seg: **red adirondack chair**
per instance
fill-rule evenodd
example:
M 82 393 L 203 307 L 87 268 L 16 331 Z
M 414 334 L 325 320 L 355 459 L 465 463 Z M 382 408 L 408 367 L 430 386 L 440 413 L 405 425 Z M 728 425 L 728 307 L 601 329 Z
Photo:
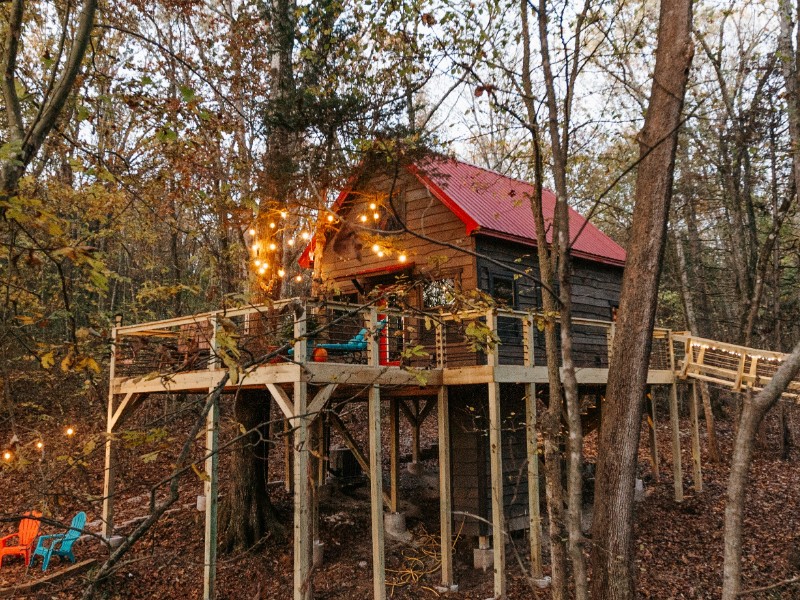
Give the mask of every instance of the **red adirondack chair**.
M 25 513 L 26 517 L 23 517 L 20 522 L 18 532 L 4 537 L 0 539 L 0 567 L 2 567 L 3 556 L 23 555 L 26 565 L 30 562 L 30 558 L 33 548 L 33 544 L 38 534 L 40 527 L 40 521 L 41 513 L 33 511 Z M 17 538 L 17 545 L 11 545 L 13 538 Z

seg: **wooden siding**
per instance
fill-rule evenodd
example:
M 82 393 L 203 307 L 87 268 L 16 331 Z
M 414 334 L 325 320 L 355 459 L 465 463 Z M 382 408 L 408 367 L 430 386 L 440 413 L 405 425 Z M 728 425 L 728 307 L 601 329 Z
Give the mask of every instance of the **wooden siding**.
M 491 522 L 491 479 L 489 461 L 488 428 L 488 394 L 486 386 L 450 386 L 451 467 L 452 505 L 455 512 L 473 514 Z M 502 442 L 505 517 L 510 531 L 527 528 L 528 520 L 527 456 L 525 430 L 524 387 L 519 385 L 503 385 L 501 389 Z M 467 536 L 490 535 L 489 527 L 486 522 L 456 514 L 454 518 L 454 530 L 459 530 L 463 521 L 462 534 Z
M 577 259 L 573 263 L 572 295 L 573 303 L 573 316 L 608 321 L 611 317 L 611 307 L 618 305 L 622 280 L 623 268 Z M 493 278 L 514 278 L 512 268 L 529 272 L 533 278 L 539 279 L 538 259 L 536 249 L 515 243 L 479 235 L 476 239 L 476 251 L 508 265 L 506 269 L 483 258 L 476 258 L 477 279 L 480 289 L 492 294 Z M 577 366 L 586 367 L 608 367 L 606 335 L 598 329 L 577 325 L 574 330 L 574 359 Z M 501 319 L 497 321 L 500 337 L 505 343 L 500 350 L 501 364 L 522 364 L 522 348 L 513 321 Z M 514 282 L 517 310 L 542 309 L 542 289 L 531 278 L 519 277 Z M 544 335 L 538 334 L 535 341 L 535 364 L 545 364 Z
M 403 172 L 395 183 L 386 173 L 362 177 L 339 216 L 346 222 L 357 222 L 359 214 L 372 214 L 368 204 L 384 197 L 392 190 L 396 190 L 395 204 L 401 213 L 406 215 L 406 223 L 409 229 L 422 235 L 474 251 L 474 239 L 466 234 L 464 223 L 430 193 L 416 177 L 409 173 Z M 424 240 L 409 234 L 385 235 L 386 243 L 407 253 L 408 264 L 413 264 L 413 274 L 435 278 L 453 277 L 459 280 L 463 289 L 475 289 L 474 259 L 471 255 Z M 355 290 L 350 280 L 359 274 L 366 276 L 379 276 L 382 270 L 389 271 L 400 266 L 396 253 L 381 259 L 371 249 L 372 242 L 369 233 L 359 234 L 363 241 L 360 259 L 352 247 L 342 250 L 331 235 L 322 256 L 322 271 L 327 281 L 343 294 L 352 294 Z

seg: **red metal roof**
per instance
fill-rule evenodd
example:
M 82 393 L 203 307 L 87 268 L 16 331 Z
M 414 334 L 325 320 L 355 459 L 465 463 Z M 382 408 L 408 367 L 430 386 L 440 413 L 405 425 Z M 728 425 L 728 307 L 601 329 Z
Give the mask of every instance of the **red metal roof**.
M 449 208 L 464 222 L 468 234 L 476 232 L 495 237 L 504 237 L 524 243 L 535 245 L 535 227 L 529 199 L 535 188 L 532 184 L 460 161 L 443 157 L 435 157 L 424 161 L 410 169 L 428 188 L 433 194 Z M 573 256 L 620 266 L 624 265 L 626 258 L 624 249 L 570 207 L 569 216 Z M 543 209 L 545 222 L 548 227 L 547 240 L 552 242 L 552 222 L 556 196 L 546 188 L 543 192 Z
M 438 156 L 427 159 L 408 168 L 418 179 L 465 224 L 467 234 L 478 233 L 494 237 L 499 237 L 535 246 L 535 226 L 528 196 L 534 193 L 534 185 L 455 159 Z M 624 266 L 626 258 L 625 250 L 570 207 L 569 214 L 573 256 L 613 265 Z M 548 242 L 552 242 L 552 222 L 556 196 L 546 188 L 543 192 L 543 209 Z M 348 182 L 331 208 L 336 213 L 358 179 L 360 169 Z M 305 268 L 310 267 L 313 238 L 299 259 L 300 265 Z

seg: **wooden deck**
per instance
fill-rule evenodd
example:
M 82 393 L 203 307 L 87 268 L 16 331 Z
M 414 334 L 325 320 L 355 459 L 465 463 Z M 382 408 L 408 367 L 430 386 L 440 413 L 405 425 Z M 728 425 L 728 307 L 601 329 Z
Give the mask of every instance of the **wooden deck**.
M 526 398 L 526 437 L 529 454 L 535 453 L 537 439 L 535 407 L 536 385 L 548 385 L 540 317 L 537 313 L 497 310 L 454 314 L 405 311 L 323 302 L 288 300 L 268 306 L 253 306 L 114 328 L 109 392 L 103 522 L 105 536 L 112 534 L 117 435 L 126 417 L 150 394 L 184 392 L 208 394 L 216 390 L 229 394 L 241 389 L 265 389 L 280 408 L 295 439 L 286 451 L 294 474 L 294 599 L 310 599 L 312 541 L 310 532 L 315 530 L 312 486 L 322 483 L 324 468 L 314 466 L 318 449 L 311 451 L 312 425 L 333 426 L 344 438 L 371 480 L 374 598 L 386 598 L 383 553 L 383 514 L 397 510 L 399 415 L 403 415 L 417 432 L 427 414 L 438 412 L 443 586 L 452 586 L 452 502 L 448 390 L 456 386 L 483 384 L 488 388 L 492 531 L 504 531 L 503 474 L 500 384 L 523 384 Z M 737 347 L 662 329 L 655 330 L 647 384 L 669 387 L 674 456 L 680 456 L 677 381 L 706 381 L 735 390 L 762 388 L 783 359 L 781 354 Z M 614 323 L 575 318 L 575 360 L 579 385 L 595 388 L 606 385 Z M 208 412 L 206 428 L 206 544 L 204 598 L 213 598 L 216 567 L 217 439 L 219 412 L 217 404 Z M 360 449 L 328 406 L 337 399 L 366 401 L 369 408 L 369 449 Z M 532 576 L 541 576 L 541 525 L 538 514 L 538 478 L 535 461 L 528 461 L 528 488 Z M 389 488 L 384 491 L 381 467 L 381 401 L 389 400 L 391 429 Z M 693 475 L 696 489 L 702 489 L 697 402 L 695 393 L 691 397 Z M 502 596 L 505 586 L 503 543 L 494 545 L 496 595 Z M 683 480 L 679 461 L 673 468 L 676 501 L 683 498 Z M 352 345 L 362 332 L 366 344 Z M 800 393 L 800 381 L 788 392 Z M 658 448 L 651 446 L 656 466 Z

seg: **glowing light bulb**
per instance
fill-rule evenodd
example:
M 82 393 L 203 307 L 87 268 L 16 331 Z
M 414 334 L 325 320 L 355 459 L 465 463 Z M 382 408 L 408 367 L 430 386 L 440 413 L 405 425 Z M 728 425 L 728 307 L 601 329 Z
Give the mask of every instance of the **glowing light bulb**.
M 375 210 L 377 207 L 375 203 L 374 202 L 370 204 L 369 207 L 371 210 Z
M 361 222 L 364 222 L 364 224 L 367 220 L 368 219 L 366 215 L 361 215 L 360 218 Z
M 302 281 L 302 276 L 300 275 L 298 275 L 295 277 L 295 281 L 300 282 Z
M 281 218 L 287 218 L 288 214 L 287 211 L 281 211 L 280 216 L 281 214 Z
M 255 229 L 254 228 L 250 228 L 248 231 L 248 232 L 250 236 L 254 236 L 256 233 Z
M 329 214 L 327 217 L 328 222 L 332 222 L 331 223 L 334 221 L 334 216 Z
M 284 277 L 285 273 L 286 272 L 282 269 L 279 269 L 278 272 L 279 277 Z
M 36 443 L 36 447 L 39 449 L 42 449 L 44 446 L 43 442 L 39 441 Z
M 254 265 L 257 267 L 259 267 L 262 263 L 262 261 L 257 259 L 254 261 Z
M 301 233 L 301 238 L 304 240 L 308 240 L 310 236 L 309 233 L 304 231 L 304 232 Z
M 398 258 L 399 262 L 404 263 L 407 261 L 407 256 L 404 254 L 400 254 Z
M 380 250 L 380 248 L 378 244 L 374 244 L 372 247 L 373 252 L 378 253 Z
M 262 266 L 259 270 L 259 274 L 262 275 L 264 275 L 266 271 L 266 267 Z
M 72 427 L 68 427 L 65 432 L 67 436 L 73 436 L 75 432 L 75 431 Z
M 270 243 L 269 245 L 269 249 L 272 251 L 276 250 L 276 244 L 274 243 Z
M 254 243 L 251 248 L 252 248 L 252 251 L 257 252 L 259 248 L 259 247 L 258 243 Z
M 5 451 L 3 454 L 3 459 L 7 461 L 11 460 L 12 456 L 12 453 L 8 451 Z
M 378 220 L 380 218 L 380 214 L 376 212 L 373 215 L 374 220 Z
M 287 241 L 287 245 L 291 247 L 294 246 L 295 242 L 294 239 L 290 239 Z
M 378 255 L 379 259 L 380 258 L 384 257 L 384 253 L 383 251 L 379 251 L 377 255 Z

